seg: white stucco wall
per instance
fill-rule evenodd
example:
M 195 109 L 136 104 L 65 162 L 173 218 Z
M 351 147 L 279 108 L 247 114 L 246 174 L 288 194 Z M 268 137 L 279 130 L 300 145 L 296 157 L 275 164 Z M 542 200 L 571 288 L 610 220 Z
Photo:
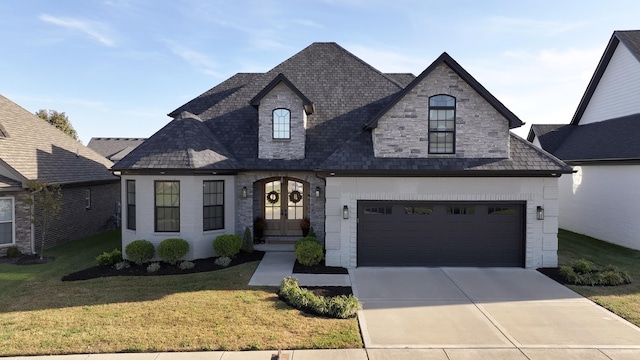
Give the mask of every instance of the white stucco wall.
M 330 266 L 340 266 L 352 268 L 357 266 L 357 200 L 410 200 L 433 201 L 526 201 L 526 220 L 525 268 L 557 267 L 558 192 L 558 178 L 390 178 L 328 177 L 326 189 L 326 263 Z M 536 206 L 543 206 L 545 211 L 545 220 L 536 220 Z M 346 221 L 342 216 L 343 205 L 349 206 L 350 216 Z
M 221 234 L 235 234 L 235 201 L 239 195 L 235 191 L 235 178 L 231 176 L 181 176 L 159 175 L 122 175 L 121 185 L 122 189 L 122 238 L 123 256 L 126 245 L 137 239 L 146 239 L 157 245 L 166 238 L 182 238 L 190 242 L 190 250 L 185 259 L 190 260 L 215 256 L 212 244 L 215 237 Z M 180 232 L 154 232 L 154 184 L 155 180 L 170 181 L 180 181 Z M 225 228 L 220 230 L 203 231 L 203 184 L 204 180 L 225 180 L 224 191 L 225 211 L 224 216 Z M 136 230 L 129 230 L 126 225 L 127 213 L 126 180 L 136 180 Z
M 640 112 L 640 70 L 640 62 L 621 42 L 617 47 L 585 111 L 580 120 L 580 125 L 583 125 L 615 118 Z
M 578 172 L 571 175 L 563 175 L 559 182 L 560 204 L 560 213 L 559 224 L 561 228 L 627 247 L 640 250 L 640 187 L 638 183 L 640 176 L 640 165 L 588 165 L 572 167 Z

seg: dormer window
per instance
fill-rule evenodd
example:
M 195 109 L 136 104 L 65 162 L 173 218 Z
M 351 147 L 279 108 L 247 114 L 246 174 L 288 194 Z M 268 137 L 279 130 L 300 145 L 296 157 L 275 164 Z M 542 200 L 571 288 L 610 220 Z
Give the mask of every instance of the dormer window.
M 455 154 L 455 105 L 456 100 L 454 97 L 446 95 L 437 95 L 429 98 L 429 154 Z
M 281 108 L 273 111 L 272 119 L 273 123 L 273 139 L 291 139 L 291 114 L 290 110 Z

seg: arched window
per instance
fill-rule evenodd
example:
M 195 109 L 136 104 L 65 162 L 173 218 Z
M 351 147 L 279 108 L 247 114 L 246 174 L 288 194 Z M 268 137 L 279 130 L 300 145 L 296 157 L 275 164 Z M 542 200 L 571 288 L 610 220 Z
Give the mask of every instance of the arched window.
M 273 139 L 290 139 L 291 134 L 290 133 L 290 110 L 286 109 L 277 109 L 273 111 L 272 123 L 273 127 Z
M 437 95 L 429 98 L 429 153 L 434 154 L 451 154 L 455 153 L 455 111 L 456 101 L 454 97 L 447 95 Z

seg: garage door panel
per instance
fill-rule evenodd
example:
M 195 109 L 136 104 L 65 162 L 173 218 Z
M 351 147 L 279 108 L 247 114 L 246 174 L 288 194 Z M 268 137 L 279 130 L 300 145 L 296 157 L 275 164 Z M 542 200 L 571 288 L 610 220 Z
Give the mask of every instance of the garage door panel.
M 524 234 L 523 203 L 451 203 L 421 202 L 386 202 L 364 201 L 358 203 L 358 266 L 388 266 L 392 265 L 415 266 L 524 266 Z

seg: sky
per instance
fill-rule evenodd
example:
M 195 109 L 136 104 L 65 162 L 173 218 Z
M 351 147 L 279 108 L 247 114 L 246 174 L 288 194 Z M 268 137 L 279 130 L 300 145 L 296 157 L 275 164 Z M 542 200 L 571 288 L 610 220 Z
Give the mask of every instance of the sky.
M 171 120 L 166 114 L 238 72 L 265 72 L 314 42 L 335 42 L 382 72 L 409 72 L 418 75 L 445 51 L 526 124 L 513 132 L 526 138 L 530 124 L 569 123 L 614 30 L 640 30 L 640 1 L 506 0 L 433 1 L 427 0 L 341 0 L 255 1 L 169 0 L 0 0 L 0 93 L 31 112 L 41 109 L 51 109 L 66 113 L 84 145 L 93 137 L 149 137 Z

